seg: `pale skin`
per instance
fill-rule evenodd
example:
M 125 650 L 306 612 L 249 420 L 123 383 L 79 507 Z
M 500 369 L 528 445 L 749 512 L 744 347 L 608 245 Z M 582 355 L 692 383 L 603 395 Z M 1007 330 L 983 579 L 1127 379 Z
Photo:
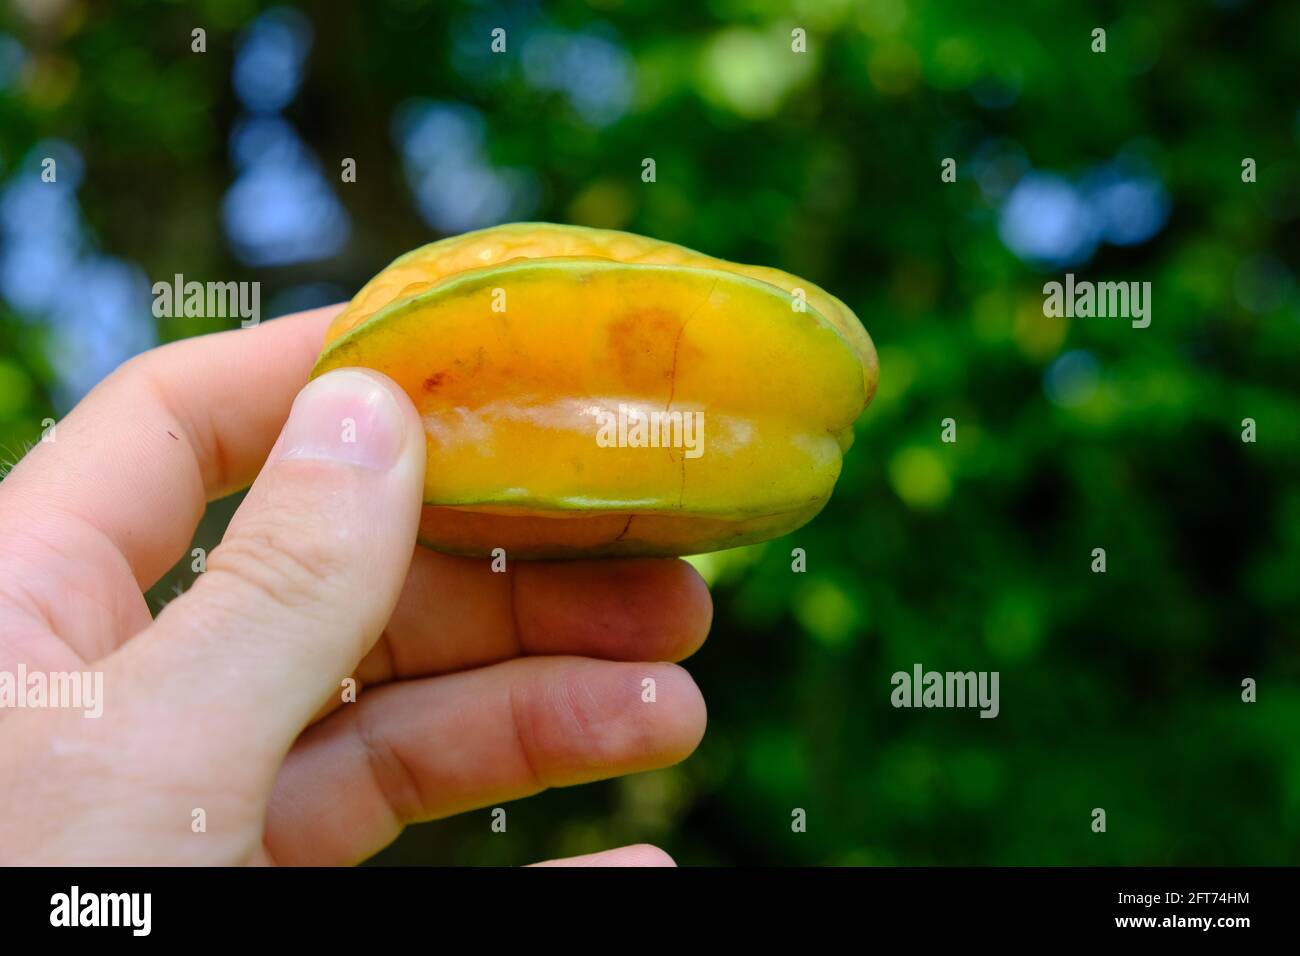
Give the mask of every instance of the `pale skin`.
M 353 864 L 374 855 L 408 824 L 505 804 L 535 792 L 672 765 L 692 753 L 704 733 L 705 709 L 699 689 L 676 663 L 698 648 L 708 632 L 712 608 L 704 583 L 685 562 L 658 559 L 540 564 L 507 561 L 508 573 L 492 573 L 490 562 L 438 554 L 415 545 L 425 464 L 423 427 L 407 396 L 383 375 L 359 370 L 332 371 L 302 390 L 336 306 L 156 349 L 127 363 L 97 387 L 0 484 L 0 673 L 103 671 L 103 714 L 94 720 L 73 709 L 0 709 L 0 864 Z M 142 593 L 186 555 L 206 503 L 252 486 L 194 585 L 153 618 Z M 573 865 L 672 865 L 664 852 L 643 844 L 552 862 Z M 349 676 L 360 686 L 354 703 L 342 700 Z M 655 682 L 655 702 L 642 699 L 647 677 Z M 199 809 L 207 832 L 194 832 Z

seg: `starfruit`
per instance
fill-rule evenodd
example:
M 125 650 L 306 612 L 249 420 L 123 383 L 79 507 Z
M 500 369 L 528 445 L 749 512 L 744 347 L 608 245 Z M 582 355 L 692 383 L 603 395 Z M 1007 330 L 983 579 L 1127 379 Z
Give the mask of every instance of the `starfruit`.
M 331 325 L 313 375 L 346 366 L 364 366 L 388 374 L 409 394 L 424 421 L 428 455 L 420 541 L 440 551 L 485 556 L 500 550 L 519 558 L 692 554 L 749 544 L 788 533 L 815 517 L 830 497 L 856 419 L 874 393 L 879 370 L 872 340 L 848 306 L 813 284 L 772 268 L 736 264 L 634 234 L 542 223 L 519 222 L 434 242 L 400 257 L 366 284 Z

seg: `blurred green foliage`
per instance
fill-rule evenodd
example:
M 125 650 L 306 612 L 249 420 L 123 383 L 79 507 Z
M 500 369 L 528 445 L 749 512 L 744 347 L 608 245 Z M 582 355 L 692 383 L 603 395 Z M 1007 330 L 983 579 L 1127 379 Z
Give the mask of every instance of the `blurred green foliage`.
M 827 511 L 789 539 L 695 559 L 715 590 L 713 637 L 687 665 L 709 701 L 710 727 L 699 752 L 675 769 L 542 795 L 511 807 L 508 835 L 491 834 L 487 811 L 409 830 L 381 862 L 519 863 L 641 840 L 659 843 L 683 863 L 1243 864 L 1300 862 L 1300 362 L 1297 269 L 1300 7 L 1294 3 L 1206 2 L 984 4 L 881 0 L 602 0 L 598 2 L 302 4 L 312 36 L 302 88 L 282 112 L 318 161 L 350 224 L 341 252 L 294 264 L 254 267 L 234 256 L 220 210 L 235 173 L 228 137 L 243 111 L 230 77 L 241 35 L 267 6 L 256 2 L 23 2 L 0 14 L 0 32 L 22 47 L 0 47 L 0 183 L 37 175 L 32 149 L 54 137 L 78 151 L 83 169 L 77 196 L 89 245 L 137 266 L 142 278 L 256 279 L 284 310 L 333 288 L 344 298 L 394 256 L 441 234 L 422 213 L 391 124 L 403 107 L 423 100 L 467 106 L 482 121 L 481 165 L 516 177 L 508 216 L 622 228 L 806 276 L 844 299 L 862 318 L 879 346 L 883 378 Z M 1032 173 L 1075 187 L 1116 161 L 1143 169 L 1168 199 L 1168 218 L 1142 242 L 1098 243 L 1073 264 L 1018 258 L 1003 239 L 1012 189 Z M 12 459 L 63 409 L 51 324 L 0 303 L 0 448 Z M 1001 672 L 1001 716 L 983 721 L 971 710 L 894 710 L 889 676 L 920 661 L 927 669 Z M 1153 283 L 1151 328 L 1108 319 L 1046 319 L 1041 284 L 1064 274 Z M 556 79 L 539 35 L 595 37 L 613 68 Z M 215 319 L 157 319 L 158 341 L 230 327 Z M 212 507 L 197 542 L 215 544 L 234 502 Z M 185 561 L 150 594 L 155 603 L 190 579 Z M 511 37 L 504 57 L 487 52 L 495 26 Z M 338 182 L 340 158 L 357 159 L 358 182 Z M 1056 216 L 1050 203 L 1029 208 L 1029 228 Z M 624 78 L 626 96 L 581 87 Z M 192 28 L 207 29 L 207 53 L 190 52 Z M 1092 808 L 1108 811 L 1106 834 L 1090 831 Z M 1245 677 L 1259 681 L 1258 703 L 1241 702 Z M 807 30 L 807 54 L 791 53 L 793 28 Z M 807 573 L 791 573 L 793 547 L 806 549 Z M 791 832 L 792 809 L 807 810 L 807 833 Z M 1242 158 L 1257 160 L 1258 182 L 1242 182 Z M 957 182 L 940 181 L 943 158 L 956 158 Z M 1091 52 L 1093 28 L 1107 29 L 1106 53 Z M 642 158 L 656 159 L 656 183 L 641 182 Z M 1107 550 L 1106 574 L 1089 570 L 1096 547 Z M 958 441 L 940 441 L 941 420 L 952 417 Z M 1256 420 L 1257 442 L 1242 442 L 1242 419 Z

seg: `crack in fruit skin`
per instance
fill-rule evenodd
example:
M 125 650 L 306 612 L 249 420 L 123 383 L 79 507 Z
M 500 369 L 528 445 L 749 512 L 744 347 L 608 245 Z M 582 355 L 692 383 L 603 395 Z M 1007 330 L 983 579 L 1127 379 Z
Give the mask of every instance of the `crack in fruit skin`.
M 668 398 L 665 404 L 665 412 L 670 410 L 675 396 L 677 380 L 677 369 L 682 338 L 688 324 L 710 300 L 717 285 L 717 279 L 715 279 L 700 304 L 682 323 L 674 340 L 672 356 L 672 364 L 669 377 L 670 388 Z M 686 456 L 681 455 L 681 477 L 678 496 L 678 508 L 682 508 L 685 497 L 686 475 Z M 628 530 L 625 528 L 617 540 L 621 540 Z M 671 461 L 674 453 L 669 448 L 668 453 Z M 629 516 L 628 527 L 630 527 L 631 516 Z
M 420 539 L 430 547 L 484 556 L 497 546 L 520 558 L 690 554 L 752 543 L 787 533 L 811 519 L 829 499 L 856 418 L 873 394 L 878 370 L 871 340 L 845 305 L 810 283 L 764 267 L 741 266 L 631 234 L 543 224 L 514 224 L 446 240 L 402 256 L 368 283 L 333 323 L 313 375 L 346 365 L 370 366 L 392 377 L 410 394 L 425 423 L 429 456 Z M 652 443 L 635 427 L 605 432 L 616 411 L 649 418 Z M 797 288 L 806 290 L 806 309 L 794 307 Z
M 629 514 L 623 528 L 620 531 L 614 540 L 615 544 L 622 541 L 630 530 L 634 515 Z

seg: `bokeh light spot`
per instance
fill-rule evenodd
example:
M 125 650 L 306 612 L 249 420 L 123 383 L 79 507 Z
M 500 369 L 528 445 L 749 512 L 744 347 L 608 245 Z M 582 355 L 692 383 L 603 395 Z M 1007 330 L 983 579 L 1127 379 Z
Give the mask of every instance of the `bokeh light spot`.
M 273 112 L 285 108 L 295 97 L 302 82 L 312 39 L 311 23 L 302 13 L 291 8 L 279 7 L 265 12 L 249 25 L 239 39 L 232 72 L 232 81 L 238 97 L 248 110 L 258 112 Z
M 944 461 L 938 453 L 931 449 L 922 447 L 910 447 L 897 452 L 890 460 L 888 470 L 890 482 L 895 492 L 904 503 L 916 510 L 933 510 L 946 503 L 952 492 L 952 480 Z
M 840 647 L 850 643 L 862 624 L 859 605 L 840 587 L 831 581 L 815 579 L 806 583 L 795 595 L 793 608 L 796 618 L 807 633 L 820 643 L 832 647 Z
M 1073 408 L 1086 404 L 1096 395 L 1100 376 L 1098 364 L 1094 356 L 1086 350 L 1071 350 L 1058 357 L 1045 372 L 1043 385 L 1045 394 L 1053 404 L 1067 408 Z

